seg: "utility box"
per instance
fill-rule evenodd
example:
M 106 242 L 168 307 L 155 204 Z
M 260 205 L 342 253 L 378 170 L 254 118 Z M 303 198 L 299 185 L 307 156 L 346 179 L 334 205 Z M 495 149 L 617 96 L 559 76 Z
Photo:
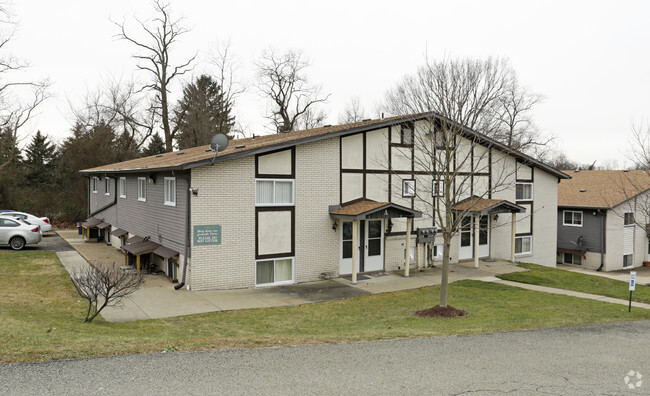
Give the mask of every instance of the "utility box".
M 417 228 L 416 235 L 416 243 L 433 243 L 435 239 L 435 236 L 437 232 L 437 227 L 425 227 L 423 228 Z

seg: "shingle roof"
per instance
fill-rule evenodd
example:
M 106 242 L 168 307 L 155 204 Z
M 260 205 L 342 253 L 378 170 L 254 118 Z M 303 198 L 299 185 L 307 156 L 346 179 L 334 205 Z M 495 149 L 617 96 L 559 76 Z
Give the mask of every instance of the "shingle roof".
M 400 216 L 407 217 L 421 217 L 421 212 L 402 206 L 393 203 L 385 202 L 379 202 L 367 199 L 359 199 L 354 201 L 344 204 L 339 207 L 335 206 L 330 207 L 330 216 L 337 218 L 350 218 L 361 219 L 370 214 L 384 210 L 399 214 Z
M 584 170 L 580 171 L 563 171 L 572 178 L 561 181 L 558 188 L 558 206 L 573 207 L 606 208 L 612 208 L 645 191 L 650 190 L 650 175 L 643 170 L 632 170 L 628 171 L 614 170 Z
M 452 208 L 452 210 L 460 212 L 465 211 L 472 213 L 480 213 L 482 214 L 504 212 L 517 212 L 521 213 L 526 212 L 524 208 L 506 200 L 493 199 L 489 199 L 473 196 L 473 197 L 463 200 L 455 204 Z
M 405 122 L 419 120 L 433 117 L 442 118 L 437 113 L 431 112 L 422 113 L 370 120 L 353 123 L 315 128 L 313 129 L 238 139 L 230 141 L 228 148 L 217 155 L 216 163 L 234 158 L 266 152 L 298 144 L 344 135 L 376 129 Z M 83 174 L 123 172 L 139 172 L 171 170 L 183 170 L 209 164 L 214 157 L 214 153 L 206 145 L 188 149 L 101 166 L 79 171 Z M 460 127 L 463 134 L 471 135 L 488 144 L 521 160 L 538 167 L 560 178 L 567 178 L 564 173 L 520 152 L 511 149 L 489 137 L 468 128 Z

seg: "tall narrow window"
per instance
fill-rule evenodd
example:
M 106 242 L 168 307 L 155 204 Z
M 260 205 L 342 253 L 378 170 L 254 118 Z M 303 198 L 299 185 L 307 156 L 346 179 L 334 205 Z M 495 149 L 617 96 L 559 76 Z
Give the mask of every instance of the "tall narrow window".
M 120 177 L 119 180 L 119 194 L 120 198 L 126 198 L 126 177 Z
M 97 189 L 98 179 L 97 177 L 92 177 L 91 180 L 91 185 L 92 191 L 93 193 L 97 193 Z
M 138 201 L 146 201 L 146 192 L 147 182 L 145 177 L 138 177 Z
M 170 206 L 176 206 L 176 185 L 174 177 L 164 177 L 164 204 Z
M 107 177 L 104 178 L 105 195 L 110 195 L 110 179 Z
M 402 124 L 401 126 L 400 143 L 404 145 L 413 145 L 414 127 L 413 123 L 408 123 L 406 124 Z
M 624 225 L 627 226 L 634 225 L 634 213 L 632 212 L 626 212 L 628 213 L 624 213 Z
M 444 192 L 444 181 L 438 180 L 433 180 L 432 185 L 432 196 L 434 197 L 438 197 L 443 196 Z

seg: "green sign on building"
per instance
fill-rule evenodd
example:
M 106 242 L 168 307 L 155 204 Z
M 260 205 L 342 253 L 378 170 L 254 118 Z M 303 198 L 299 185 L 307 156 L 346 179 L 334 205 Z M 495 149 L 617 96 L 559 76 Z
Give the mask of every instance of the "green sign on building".
M 221 225 L 195 225 L 194 228 L 194 245 L 210 245 L 221 244 Z

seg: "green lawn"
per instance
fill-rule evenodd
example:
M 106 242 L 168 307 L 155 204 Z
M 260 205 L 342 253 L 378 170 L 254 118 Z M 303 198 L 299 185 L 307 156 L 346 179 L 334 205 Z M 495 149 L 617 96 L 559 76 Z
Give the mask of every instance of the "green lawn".
M 627 300 L 629 299 L 629 286 L 628 282 L 620 281 L 593 275 L 590 275 L 554 268 L 545 267 L 533 264 L 521 263 L 518 265 L 530 271 L 497 275 L 501 279 L 525 283 L 595 294 Z M 637 284 L 632 299 L 639 302 L 650 303 L 650 287 L 646 285 Z
M 491 283 L 464 281 L 451 284 L 449 300 L 452 305 L 468 312 L 468 316 L 454 319 L 431 319 L 414 317 L 414 312 L 438 304 L 439 288 L 434 287 L 299 306 L 220 312 L 174 318 L 110 324 L 99 317 L 91 324 L 83 323 L 86 305 L 76 294 L 65 270 L 52 252 L 18 252 L 0 251 L 0 268 L 3 274 L 3 285 L 0 289 L 0 362 L 41 360 L 111 355 L 130 353 L 221 348 L 252 347 L 341 342 L 448 335 L 472 334 L 626 320 L 650 319 L 650 312 L 638 309 L 628 314 L 627 307 L 600 302 L 537 292 Z

